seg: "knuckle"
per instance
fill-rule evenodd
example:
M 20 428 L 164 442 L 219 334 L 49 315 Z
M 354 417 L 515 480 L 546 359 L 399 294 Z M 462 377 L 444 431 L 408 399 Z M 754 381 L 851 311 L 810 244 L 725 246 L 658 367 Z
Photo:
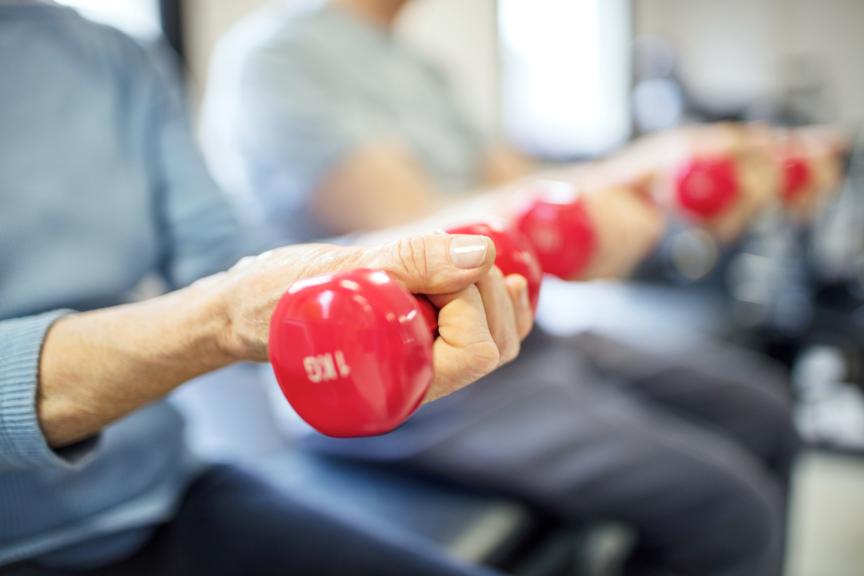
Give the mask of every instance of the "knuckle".
M 429 262 L 425 243 L 423 239 L 418 237 L 412 238 L 405 238 L 398 241 L 396 245 L 396 255 L 399 265 L 405 272 L 426 277 L 429 272 Z
M 518 357 L 521 347 L 519 339 L 514 337 L 508 337 L 501 351 L 500 363 L 503 365 L 512 361 Z
M 239 260 L 232 266 L 231 270 L 242 270 L 248 267 L 255 261 L 255 257 L 251 256 L 245 256 Z
M 486 342 L 475 344 L 470 351 L 474 364 L 478 371 L 484 374 L 489 373 L 500 365 L 501 361 L 501 352 L 496 344 L 491 340 Z

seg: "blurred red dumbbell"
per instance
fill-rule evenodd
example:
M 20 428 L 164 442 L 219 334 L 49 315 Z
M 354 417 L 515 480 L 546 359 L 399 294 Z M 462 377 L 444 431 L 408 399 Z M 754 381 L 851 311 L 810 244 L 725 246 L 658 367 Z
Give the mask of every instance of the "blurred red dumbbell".
M 683 212 L 699 220 L 710 220 L 722 214 L 736 201 L 740 193 L 740 186 L 736 167 L 733 159 L 726 156 L 693 158 L 681 167 L 675 175 L 675 191 L 677 204 Z
M 781 192 L 783 200 L 788 203 L 795 202 L 810 185 L 812 176 L 810 166 L 806 159 L 802 156 L 792 151 L 781 151 L 782 173 L 782 185 Z
M 577 190 L 570 184 L 559 182 L 545 182 L 537 185 L 542 189 L 535 190 L 535 197 L 516 217 L 516 226 L 530 242 L 536 253 L 543 272 L 568 280 L 577 279 L 581 276 L 593 258 L 597 245 L 596 231 L 590 216 Z

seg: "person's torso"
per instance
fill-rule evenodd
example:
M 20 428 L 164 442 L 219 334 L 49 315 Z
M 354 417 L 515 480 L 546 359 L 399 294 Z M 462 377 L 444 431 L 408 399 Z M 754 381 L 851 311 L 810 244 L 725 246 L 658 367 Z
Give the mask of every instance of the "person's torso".
M 465 192 L 479 183 L 478 165 L 483 152 L 483 140 L 477 129 L 469 122 L 459 106 L 445 74 L 418 52 L 396 36 L 359 19 L 334 6 L 326 6 L 315 12 L 299 17 L 294 25 L 297 30 L 295 43 L 306 43 L 327 65 L 327 71 L 343 95 L 348 95 L 358 102 L 356 109 L 374 117 L 373 123 L 383 127 L 404 142 L 436 184 L 446 191 Z
M 397 144 L 411 153 L 434 185 L 446 193 L 462 193 L 479 185 L 486 142 L 481 133 L 466 119 L 442 71 L 394 35 L 327 3 L 308 1 L 286 5 L 278 4 L 246 20 L 230 32 L 217 49 L 204 114 L 206 148 L 211 150 L 211 161 L 226 167 L 223 182 L 252 206 L 258 201 L 282 240 L 306 241 L 333 233 L 315 221 L 308 208 L 322 173 L 321 157 L 338 162 L 341 153 L 350 153 L 366 145 Z M 268 106 L 279 119 L 283 103 L 290 110 L 288 126 L 265 121 Z M 314 126 L 319 118 L 333 115 L 335 125 Z M 259 82 L 260 69 L 280 78 Z M 273 131 L 294 131 L 287 141 Z M 260 108 L 249 114 L 248 105 Z
M 160 251 L 154 186 L 148 166 L 151 118 L 143 97 L 128 80 L 137 73 L 123 55 L 130 42 L 115 31 L 87 22 L 66 9 L 48 4 L 0 7 L 0 271 L 0 320 L 61 308 L 84 310 L 125 302 L 128 292 L 148 275 L 156 274 Z M 182 417 L 163 401 L 140 411 L 104 429 L 96 458 L 79 470 L 0 470 L 0 564 L 121 527 L 138 526 L 157 520 L 168 512 L 193 465 L 184 447 Z
M 145 106 L 137 105 L 133 87 L 123 84 L 122 59 L 113 57 L 110 34 L 83 32 L 90 24 L 73 16 L 68 18 L 20 17 L 0 12 L 0 133 L 4 143 L 0 165 L 0 318 L 39 312 L 57 307 L 90 308 L 114 303 L 156 267 L 158 251 L 152 183 L 148 177 L 146 139 L 149 118 Z

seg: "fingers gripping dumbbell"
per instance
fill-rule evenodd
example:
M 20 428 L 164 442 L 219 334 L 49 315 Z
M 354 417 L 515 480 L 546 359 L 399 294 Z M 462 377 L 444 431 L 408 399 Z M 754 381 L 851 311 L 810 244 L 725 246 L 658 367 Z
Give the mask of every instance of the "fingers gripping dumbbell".
M 385 272 L 364 269 L 303 281 L 292 286 L 279 302 L 271 319 L 269 346 L 271 363 L 283 395 L 304 421 L 323 434 L 338 437 L 368 436 L 389 432 L 403 423 L 422 403 L 433 380 L 433 344 L 437 329 L 437 310 L 425 297 L 412 294 Z M 542 273 L 527 241 L 516 231 L 490 224 L 476 224 L 455 229 L 450 232 L 489 236 L 496 245 L 496 265 L 506 274 L 520 274 L 526 277 L 532 305 L 536 307 Z

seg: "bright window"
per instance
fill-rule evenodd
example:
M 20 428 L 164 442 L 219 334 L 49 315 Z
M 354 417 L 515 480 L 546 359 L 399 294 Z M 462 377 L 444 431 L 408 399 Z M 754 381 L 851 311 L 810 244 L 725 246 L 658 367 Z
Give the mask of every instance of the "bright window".
M 499 0 L 504 126 L 509 138 L 530 152 L 553 158 L 566 158 L 599 154 L 619 145 L 629 137 L 631 124 L 629 108 L 630 74 L 630 0 Z

